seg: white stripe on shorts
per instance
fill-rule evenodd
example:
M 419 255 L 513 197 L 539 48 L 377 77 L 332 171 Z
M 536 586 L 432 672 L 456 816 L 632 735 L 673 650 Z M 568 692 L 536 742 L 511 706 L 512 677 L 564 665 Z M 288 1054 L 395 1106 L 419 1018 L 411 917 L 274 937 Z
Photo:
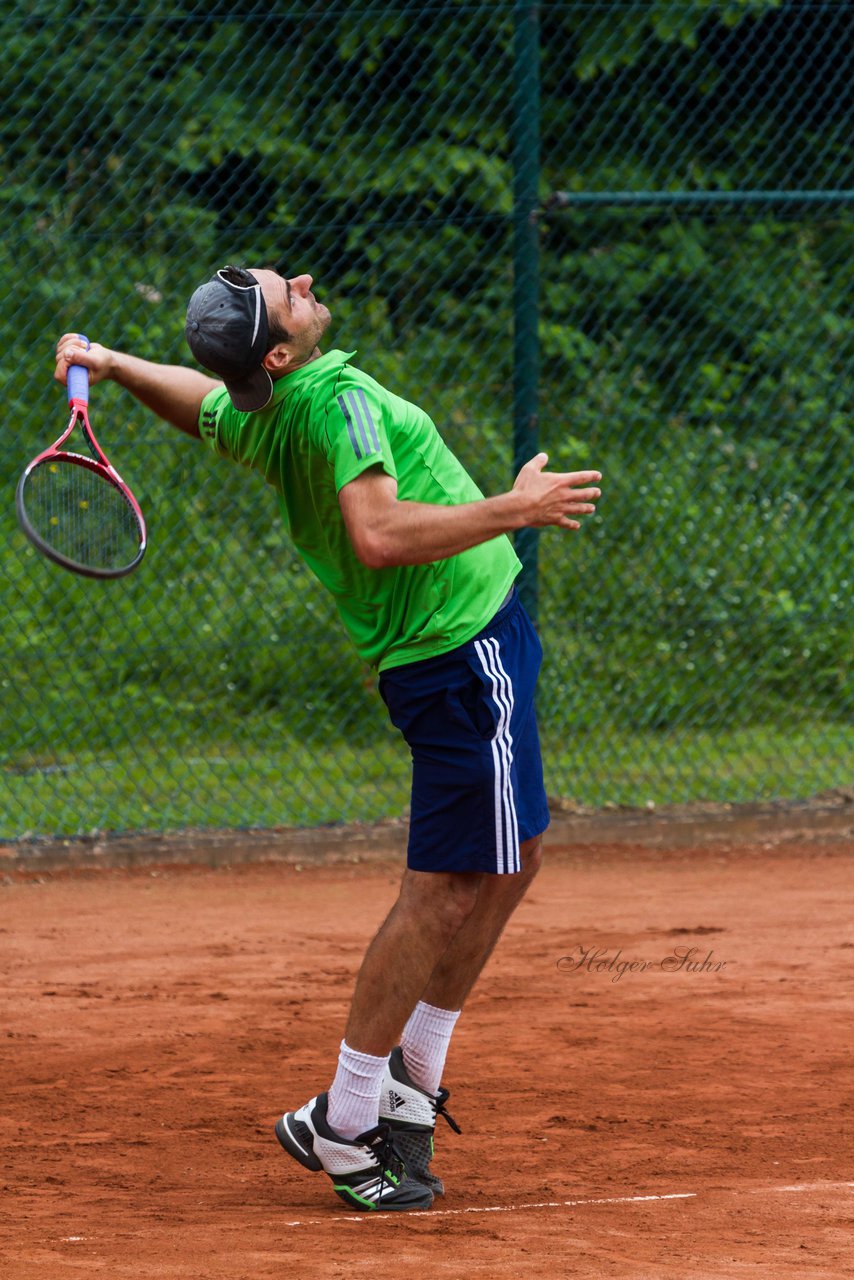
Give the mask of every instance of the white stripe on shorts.
M 511 780 L 511 766 L 513 758 L 513 742 L 510 726 L 514 702 L 512 683 L 501 662 L 499 642 L 493 637 L 488 637 L 474 642 L 482 666 L 492 685 L 492 695 L 499 712 L 498 725 L 491 741 L 491 746 L 495 776 L 494 787 L 495 825 L 497 857 L 497 871 L 502 874 L 520 871 L 519 839 L 517 818 Z

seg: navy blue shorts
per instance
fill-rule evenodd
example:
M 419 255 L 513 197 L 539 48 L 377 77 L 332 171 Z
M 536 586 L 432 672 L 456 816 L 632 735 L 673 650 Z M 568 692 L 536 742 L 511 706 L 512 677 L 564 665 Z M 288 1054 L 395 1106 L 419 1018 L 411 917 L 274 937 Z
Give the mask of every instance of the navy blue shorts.
M 514 873 L 520 870 L 519 843 L 542 833 L 549 823 L 533 695 L 543 652 L 532 624 L 515 590 L 490 623 L 470 641 L 449 653 L 387 670 L 380 674 L 379 688 L 393 722 L 410 746 L 413 764 L 408 866 L 417 871 Z

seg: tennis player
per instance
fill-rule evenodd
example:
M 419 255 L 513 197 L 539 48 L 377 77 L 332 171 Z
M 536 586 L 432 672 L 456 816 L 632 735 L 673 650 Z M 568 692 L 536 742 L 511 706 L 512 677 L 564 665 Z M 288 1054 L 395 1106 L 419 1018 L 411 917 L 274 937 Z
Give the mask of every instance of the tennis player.
M 331 312 L 313 296 L 311 275 L 285 278 L 273 271 L 225 267 L 194 292 L 187 311 L 185 335 L 196 359 L 215 379 L 188 367 L 160 365 L 95 344 L 85 351 L 74 333 L 59 339 L 55 377 L 64 383 L 69 363 L 85 364 L 93 382 L 111 378 L 169 423 L 202 440 L 219 454 L 260 471 L 280 496 L 283 516 L 296 549 L 328 590 L 361 657 L 379 672 L 379 691 L 412 753 L 413 769 L 408 857 L 397 901 L 366 951 L 357 979 L 334 1078 L 328 1090 L 279 1118 L 275 1132 L 284 1149 L 307 1169 L 325 1172 L 348 1207 L 358 1210 L 425 1210 L 445 1187 L 430 1167 L 437 1116 L 449 1119 L 442 1076 L 451 1035 L 469 992 L 540 865 L 542 835 L 549 822 L 533 703 L 542 647 L 513 586 L 520 567 L 507 533 L 526 526 L 575 530 L 599 497 L 600 472 L 548 472 L 544 453 L 524 465 L 510 491 L 485 499 L 421 409 L 391 393 L 351 363 L 351 353 L 319 350 Z

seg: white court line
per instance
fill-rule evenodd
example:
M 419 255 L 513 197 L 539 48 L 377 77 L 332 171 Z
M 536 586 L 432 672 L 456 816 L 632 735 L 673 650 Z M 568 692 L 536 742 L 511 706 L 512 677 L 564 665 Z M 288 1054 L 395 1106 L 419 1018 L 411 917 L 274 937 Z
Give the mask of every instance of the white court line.
M 458 1209 L 409 1211 L 407 1218 L 422 1216 L 430 1218 L 476 1214 L 516 1212 L 526 1210 L 571 1207 L 583 1205 L 629 1203 L 693 1198 L 697 1192 L 656 1195 L 598 1198 L 549 1202 L 540 1202 L 482 1207 L 471 1207 Z M 342 1221 L 363 1222 L 367 1220 L 375 1221 L 384 1218 L 400 1219 L 403 1215 L 398 1211 L 379 1213 L 371 1211 L 362 1214 L 346 1215 L 335 1215 L 322 1219 L 291 1221 L 283 1225 L 290 1227 L 320 1225 L 329 1221 Z
M 818 1183 L 798 1184 L 765 1188 L 759 1189 L 768 1192 L 777 1192 L 781 1193 L 790 1192 L 803 1192 L 829 1190 L 845 1188 L 846 1189 L 854 1189 L 854 1182 L 831 1183 L 825 1182 Z
M 323 1225 L 332 1221 L 362 1223 L 387 1219 L 399 1220 L 403 1218 L 422 1217 L 433 1219 L 441 1217 L 514 1212 L 594 1205 L 639 1203 L 697 1198 L 702 1193 L 692 1192 L 591 1198 L 559 1201 L 525 1203 L 482 1207 L 411 1211 L 405 1214 L 398 1211 L 392 1211 L 383 1213 L 371 1212 L 349 1215 L 330 1215 L 321 1219 L 297 1220 L 287 1222 L 281 1225 L 292 1228 L 313 1225 Z M 791 1193 L 845 1189 L 854 1189 L 854 1183 L 818 1183 L 750 1188 L 750 1194 Z M 737 1191 L 730 1194 L 741 1194 Z

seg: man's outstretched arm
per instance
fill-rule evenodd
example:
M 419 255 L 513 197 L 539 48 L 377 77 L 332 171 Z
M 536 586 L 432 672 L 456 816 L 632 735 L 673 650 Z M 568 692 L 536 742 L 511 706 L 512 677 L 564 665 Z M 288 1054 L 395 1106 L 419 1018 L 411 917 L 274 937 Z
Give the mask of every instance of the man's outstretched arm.
M 358 558 L 370 568 L 428 563 L 447 558 L 500 535 L 524 527 L 555 526 L 571 530 L 580 528 L 580 517 L 594 512 L 602 474 L 595 471 L 560 473 L 544 471 L 548 456 L 540 453 L 523 466 L 512 489 L 507 493 L 458 505 L 439 505 L 398 500 L 396 481 L 379 467 L 373 467 L 339 490 L 339 503 L 348 533 Z
M 164 420 L 189 435 L 199 437 L 198 419 L 202 401 L 207 393 L 222 384 L 200 372 L 183 366 L 158 364 L 93 343 L 88 350 L 84 349 L 77 334 L 64 334 L 57 344 L 55 378 L 65 385 L 69 364 L 79 364 L 88 368 L 91 383 L 109 379 L 128 390 L 134 397 Z

